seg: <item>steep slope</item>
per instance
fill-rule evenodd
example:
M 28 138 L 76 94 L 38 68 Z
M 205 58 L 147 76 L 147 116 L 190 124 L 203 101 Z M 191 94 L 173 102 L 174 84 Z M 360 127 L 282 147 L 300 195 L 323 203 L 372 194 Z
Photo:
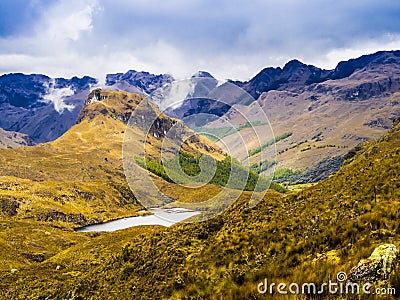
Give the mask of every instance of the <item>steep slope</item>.
M 318 181 L 325 178 L 338 169 L 345 153 L 350 149 L 364 141 L 379 137 L 390 128 L 393 119 L 400 116 L 400 51 L 381 52 L 345 62 L 340 63 L 327 80 L 319 83 L 305 84 L 298 89 L 293 81 L 290 87 L 282 85 L 278 90 L 271 90 L 261 94 L 257 101 L 247 106 L 234 106 L 217 121 L 207 124 L 207 128 L 223 128 L 227 122 L 240 123 L 240 117 L 235 112 L 238 108 L 247 115 L 258 116 L 267 115 L 276 136 L 289 132 L 293 134 L 277 143 L 277 168 L 282 169 L 302 172 L 302 174 L 290 177 L 292 181 L 301 183 Z M 235 136 L 225 136 L 220 143 L 232 144 Z M 252 127 L 241 131 L 242 137 L 251 134 Z M 251 150 L 255 148 L 252 141 L 248 141 L 248 146 Z M 297 62 L 292 64 L 295 68 L 300 68 L 301 64 Z
M 13 148 L 21 146 L 30 146 L 34 145 L 34 142 L 27 135 L 19 133 L 20 132 L 7 131 L 1 128 L 0 129 L 0 148 Z
M 165 74 L 161 74 L 157 75 L 142 71 L 143 72 L 139 72 L 134 70 L 130 70 L 125 73 L 107 74 L 106 77 L 106 86 L 113 90 L 118 89 L 130 92 L 138 93 L 143 94 L 151 94 L 155 90 L 163 85 L 174 81 L 174 79 L 171 75 Z
M 388 65 L 394 65 L 399 63 L 400 55 L 400 51 L 383 51 L 372 54 L 360 56 L 361 57 L 340 62 L 334 70 L 324 70 L 311 65 L 304 64 L 297 60 L 293 60 L 289 62 L 282 68 L 279 67 L 275 68 L 270 67 L 264 69 L 247 82 L 233 81 L 236 84 L 244 89 L 257 100 L 262 93 L 274 90 L 297 92 L 302 91 L 307 86 L 323 82 L 329 80 L 336 80 L 345 78 L 351 76 L 355 71 L 377 66 Z
M 16 73 L 18 74 L 8 74 L 0 76 L 0 126 L 6 130 L 21 132 L 28 135 L 34 142 L 39 143 L 54 140 L 60 136 L 75 124 L 76 118 L 83 106 L 84 100 L 91 86 L 97 83 L 96 79 L 86 76 L 82 78 L 74 77 L 70 79 L 59 78 L 53 79 L 47 76 L 38 74 L 27 75 Z
M 272 192 L 253 210 L 248 207 L 248 194 L 243 194 L 241 200 L 221 216 L 202 223 L 177 225 L 168 229 L 154 227 L 144 231 L 139 227 L 120 232 L 104 234 L 86 243 L 78 244 L 36 267 L 26 269 L 4 277 L 1 283 L 4 296 L 65 297 L 99 298 L 112 297 L 117 293 L 120 298 L 168 298 L 175 299 L 195 297 L 214 299 L 262 299 L 269 296 L 273 299 L 277 294 L 260 295 L 256 287 L 267 278 L 268 283 L 296 283 L 300 285 L 311 282 L 319 285 L 334 280 L 339 271 L 349 273 L 361 258 L 367 258 L 378 245 L 388 242 L 400 247 L 399 199 L 400 165 L 400 122 L 396 121 L 393 129 L 378 140 L 365 143 L 359 150 L 348 155 L 346 164 L 339 172 L 328 179 L 304 191 L 284 197 Z M 386 279 L 377 273 L 376 281 L 371 282 L 373 288 L 382 286 L 400 288 L 400 275 L 398 263 L 394 260 L 395 264 Z M 330 294 L 326 288 L 321 297 L 331 299 L 346 295 Z M 19 279 L 23 283 L 11 289 Z

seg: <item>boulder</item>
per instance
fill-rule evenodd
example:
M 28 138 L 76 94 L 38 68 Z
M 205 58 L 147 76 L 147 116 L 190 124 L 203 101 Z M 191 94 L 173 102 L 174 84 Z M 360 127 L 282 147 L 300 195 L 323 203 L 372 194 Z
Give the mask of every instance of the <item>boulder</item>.
M 383 244 L 374 249 L 374 250 L 370 257 L 366 259 L 362 259 L 349 273 L 349 279 L 354 281 L 373 282 L 383 281 L 387 280 L 391 272 L 394 270 L 395 266 L 399 259 L 399 251 L 395 245 L 391 244 Z

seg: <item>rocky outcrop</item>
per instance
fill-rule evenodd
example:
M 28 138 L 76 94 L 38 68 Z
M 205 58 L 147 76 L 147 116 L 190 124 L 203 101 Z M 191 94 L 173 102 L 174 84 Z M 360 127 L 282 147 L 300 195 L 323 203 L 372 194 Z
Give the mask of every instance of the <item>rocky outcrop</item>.
M 299 92 L 303 91 L 307 87 L 317 84 L 311 88 L 315 93 L 326 93 L 331 91 L 329 86 L 318 84 L 330 80 L 339 80 L 352 76 L 356 71 L 367 70 L 373 70 L 379 73 L 388 73 L 392 67 L 400 64 L 400 51 L 382 51 L 374 54 L 361 56 L 361 57 L 347 61 L 340 62 L 334 70 L 324 70 L 311 65 L 304 64 L 297 60 L 293 60 L 289 62 L 282 68 L 265 68 L 250 80 L 245 82 L 233 81 L 233 83 L 244 89 L 256 99 L 264 92 L 272 90 Z M 365 99 L 385 93 L 399 90 L 399 80 L 392 80 L 388 77 L 381 80 L 363 83 L 340 93 L 341 98 L 347 100 Z
M 95 224 L 102 223 L 102 220 L 97 218 L 93 219 L 87 219 L 83 214 L 79 213 L 71 213 L 67 214 L 63 212 L 59 211 L 49 211 L 38 214 L 37 219 L 38 221 L 51 222 L 57 221 L 64 222 L 73 223 L 80 226 L 83 226 Z
M 298 184 L 310 183 L 314 182 L 318 182 L 325 179 L 329 177 L 329 175 L 334 173 L 338 171 L 344 159 L 344 157 L 339 156 L 335 157 L 328 157 L 320 162 L 315 166 L 310 168 L 306 171 L 300 174 L 294 175 L 290 180 Z
M 361 260 L 358 265 L 351 269 L 348 276 L 349 280 L 353 281 L 357 281 L 374 283 L 387 280 L 394 269 L 395 265 L 399 263 L 399 251 L 395 245 L 391 244 L 384 244 L 379 246 L 374 250 L 369 258 Z
M 174 81 L 174 79 L 171 75 L 167 74 L 161 74 L 157 75 L 146 72 L 140 72 L 133 70 L 131 70 L 125 73 L 107 74 L 106 79 L 106 86 L 122 89 L 131 92 L 136 92 L 144 94 L 151 94 L 153 91 L 167 83 Z
M 11 131 L 7 131 L 1 128 L 0 129 L 0 148 L 13 148 L 21 146 L 31 146 L 36 145 L 28 135 L 17 132 Z
M 133 94 L 126 92 L 107 91 L 100 89 L 96 89 L 88 94 L 85 103 L 85 107 L 81 111 L 78 116 L 76 124 L 80 123 L 85 118 L 92 119 L 98 115 L 108 116 L 121 121 L 127 123 L 133 111 L 136 107 L 139 102 L 143 100 L 143 96 L 137 94 Z
M 89 92 L 90 86 L 97 83 L 96 79 L 86 76 L 82 78 L 74 77 L 70 79 L 58 78 L 53 79 L 47 76 L 38 74 L 27 75 L 18 73 L 19 74 L 7 74 L 0 77 L 0 127 L 8 131 L 13 131 L 22 133 L 27 135 L 36 143 L 40 143 L 50 141 L 57 138 L 67 131 L 70 127 L 74 125 L 79 112 L 83 106 L 87 92 Z

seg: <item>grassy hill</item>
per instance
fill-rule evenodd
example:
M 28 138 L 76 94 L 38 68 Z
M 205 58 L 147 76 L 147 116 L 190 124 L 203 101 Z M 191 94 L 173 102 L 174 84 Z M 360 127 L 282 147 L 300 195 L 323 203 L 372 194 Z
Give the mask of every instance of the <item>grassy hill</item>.
M 400 247 L 400 159 L 400 123 L 398 122 L 392 129 L 378 140 L 365 143 L 357 150 L 350 153 L 345 164 L 338 173 L 306 190 L 284 196 L 273 191 L 268 192 L 256 208 L 249 208 L 250 192 L 244 192 L 236 203 L 220 216 L 202 223 L 180 224 L 167 228 L 155 226 L 133 228 L 117 232 L 100 234 L 96 237 L 89 234 L 75 234 L 86 241 L 79 242 L 45 261 L 22 267 L 17 271 L 3 270 L 0 288 L 2 297 L 64 298 L 123 299 L 152 299 L 156 298 L 191 299 L 263 299 L 269 296 L 257 294 L 257 284 L 266 278 L 275 282 L 311 282 L 322 283 L 334 278 L 339 271 L 347 272 L 363 258 L 367 258 L 375 247 L 383 243 L 392 243 Z M 386 283 L 400 289 L 400 270 L 395 268 Z
M 122 144 L 127 121 L 133 109 L 143 100 L 141 96 L 124 92 L 101 91 L 102 101 L 96 101 L 87 105 L 82 111 L 78 119 L 78 123 L 56 141 L 32 147 L 22 147 L 14 149 L 5 149 L 0 152 L 0 182 L 1 186 L 0 193 L 2 204 L 0 214 L 3 220 L 8 220 L 10 216 L 16 219 L 30 219 L 44 221 L 59 221 L 80 226 L 134 214 L 141 208 L 127 184 L 122 164 Z M 221 150 L 208 143 L 205 138 L 194 143 L 188 141 L 185 145 L 186 151 L 199 155 L 203 152 L 221 159 L 225 157 Z M 160 152 L 161 143 L 153 137 L 150 144 L 147 148 L 150 154 Z M 155 181 L 162 183 L 161 178 L 154 178 Z M 171 120 L 164 115 L 160 117 Z M 88 99 L 94 97 L 90 94 Z M 208 152 L 203 147 L 208 148 Z
M 78 227 L 133 215 L 140 215 L 143 208 L 128 185 L 124 174 L 122 156 L 122 147 L 127 122 L 132 111 L 142 101 L 148 101 L 141 96 L 124 92 L 118 92 L 95 90 L 89 96 L 87 102 L 78 119 L 78 123 L 58 139 L 52 142 L 35 146 L 0 150 L 0 272 L 7 277 L 12 269 L 25 270 L 33 270 L 44 262 L 50 261 L 51 257 L 76 245 L 80 245 L 85 242 L 92 243 L 94 235 L 81 234 L 73 230 Z M 168 182 L 160 177 L 152 175 L 152 180 L 163 193 L 180 202 L 201 202 L 219 193 L 223 187 L 208 184 L 198 189 L 188 188 Z M 196 137 L 184 142 L 183 151 L 191 157 L 197 157 L 204 154 L 222 160 L 226 157 L 225 153 L 207 139 Z M 152 135 L 146 147 L 147 157 L 156 161 L 162 142 Z M 171 124 L 177 122 L 160 113 L 159 120 L 161 124 Z M 158 113 L 158 108 L 149 102 L 149 109 Z M 182 130 L 191 131 L 182 124 Z M 159 132 L 163 132 L 165 128 L 158 128 Z

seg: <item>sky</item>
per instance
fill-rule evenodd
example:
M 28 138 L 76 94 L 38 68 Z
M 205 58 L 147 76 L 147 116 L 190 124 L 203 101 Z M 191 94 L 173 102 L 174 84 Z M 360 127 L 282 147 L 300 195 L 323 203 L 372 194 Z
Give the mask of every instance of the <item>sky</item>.
M 234 0 L 31 0 L 0 0 L 0 74 L 15 72 L 45 74 L 52 77 L 92 76 L 102 80 L 109 73 L 125 72 L 129 70 L 146 71 L 157 74 L 168 73 L 179 79 L 186 79 L 199 70 L 208 71 L 219 79 L 248 80 L 264 68 L 282 66 L 293 58 L 326 69 L 332 69 L 341 61 L 382 50 L 400 50 L 400 1 L 396 0 Z

